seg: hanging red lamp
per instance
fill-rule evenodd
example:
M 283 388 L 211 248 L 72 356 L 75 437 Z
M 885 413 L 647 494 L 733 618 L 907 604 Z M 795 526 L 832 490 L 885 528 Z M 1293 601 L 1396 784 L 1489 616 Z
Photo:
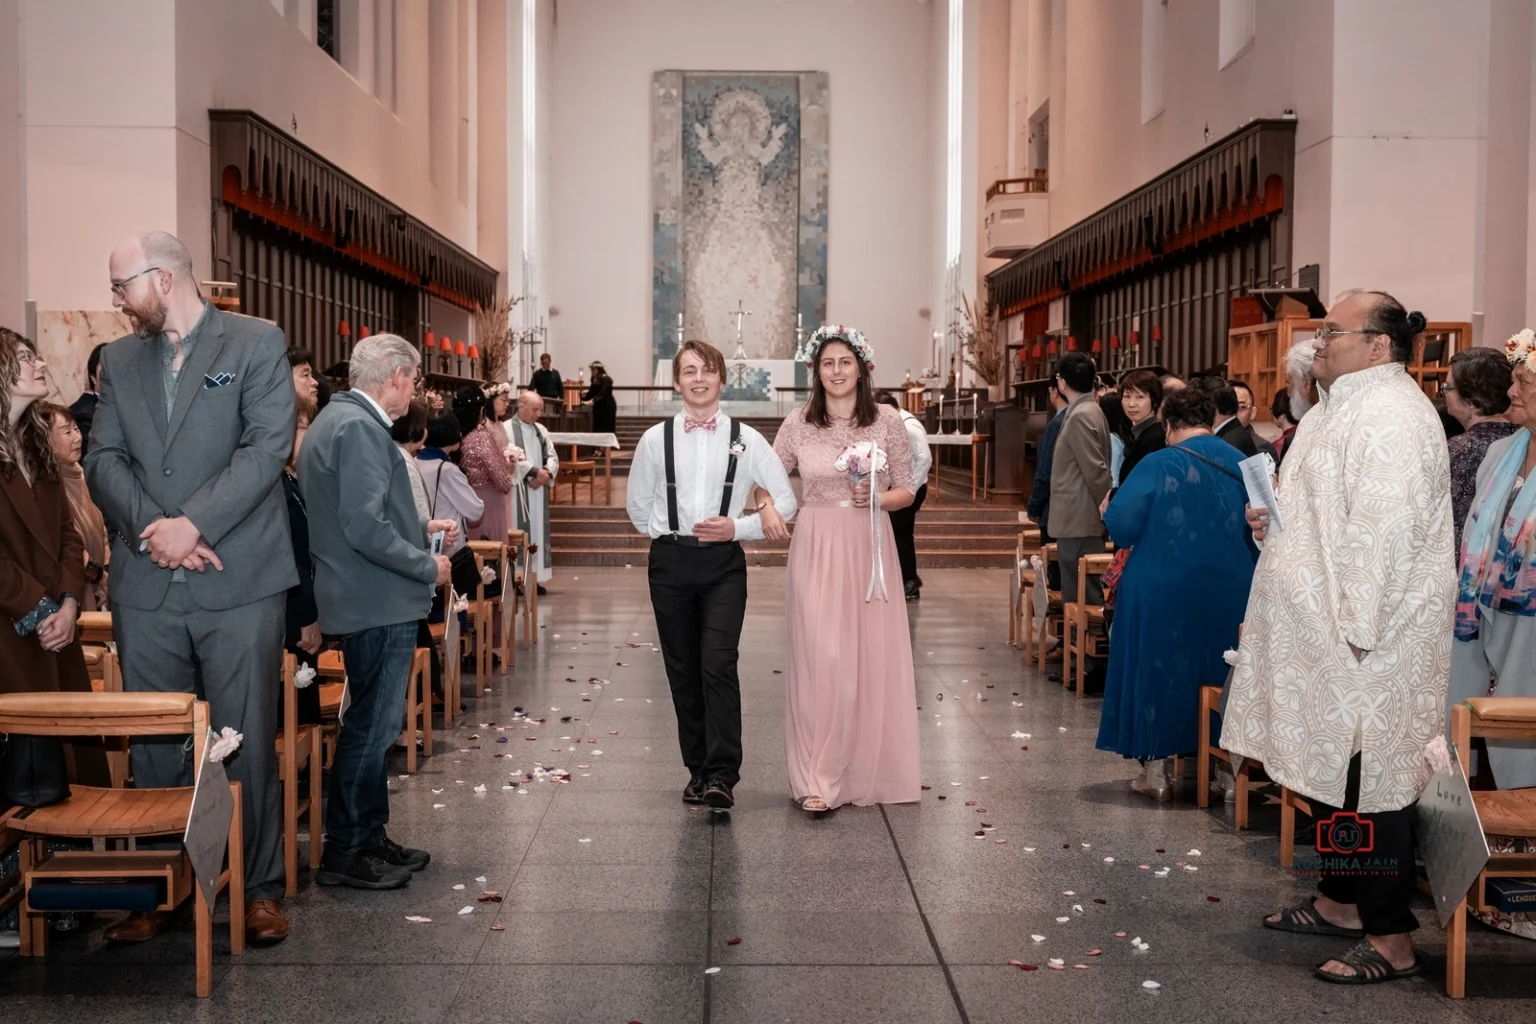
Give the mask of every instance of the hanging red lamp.
M 347 337 L 351 336 L 352 331 L 349 322 L 345 320 L 341 320 L 338 325 L 337 332 L 338 336 Z
M 364 339 L 370 336 L 372 332 L 369 327 L 365 326 L 360 328 L 359 339 Z
M 425 333 L 424 349 L 429 351 L 436 348 L 436 339 L 433 333 L 429 331 Z
M 1110 341 L 1110 346 L 1111 350 L 1117 350 L 1121 348 L 1121 340 L 1119 334 L 1112 334 Z
M 1102 353 L 1103 349 L 1103 344 L 1100 338 L 1096 338 L 1092 341 L 1090 351 L 1096 355 Z
M 1057 339 L 1052 338 L 1047 345 L 1047 354 L 1050 356 L 1054 356 L 1058 354 L 1059 348 Z

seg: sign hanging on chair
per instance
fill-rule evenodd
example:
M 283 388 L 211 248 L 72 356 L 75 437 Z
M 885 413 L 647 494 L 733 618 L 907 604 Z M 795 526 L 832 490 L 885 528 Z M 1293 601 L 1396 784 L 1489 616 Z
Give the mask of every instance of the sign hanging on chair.
M 1459 761 L 1453 759 L 1450 772 L 1433 774 L 1416 806 L 1415 829 L 1440 925 L 1444 928 L 1490 858 L 1490 852 L 1468 783 Z
M 204 758 L 197 771 L 192 805 L 184 837 L 184 846 L 191 862 L 196 880 L 211 908 L 215 902 L 222 870 L 235 806 L 234 795 L 222 762 L 211 758 L 215 748 L 215 735 L 209 729 L 204 748 Z

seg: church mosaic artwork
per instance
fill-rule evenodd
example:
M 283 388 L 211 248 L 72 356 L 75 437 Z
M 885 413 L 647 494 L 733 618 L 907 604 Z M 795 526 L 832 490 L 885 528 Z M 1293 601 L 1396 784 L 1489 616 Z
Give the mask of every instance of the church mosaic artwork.
M 800 324 L 820 325 L 825 315 L 828 139 L 827 80 L 826 73 L 702 73 L 663 71 L 653 77 L 653 312 L 651 349 L 658 379 L 671 377 L 669 363 L 681 336 L 701 338 L 746 361 L 737 367 L 736 389 L 767 399 L 780 361 L 790 374 Z

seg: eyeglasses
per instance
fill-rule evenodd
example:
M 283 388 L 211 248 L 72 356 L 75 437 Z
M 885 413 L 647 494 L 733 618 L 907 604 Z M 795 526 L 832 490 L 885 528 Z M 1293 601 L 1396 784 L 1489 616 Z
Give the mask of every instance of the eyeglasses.
M 144 275 L 163 268 L 156 266 L 152 266 L 145 269 L 120 281 L 112 281 L 110 285 L 112 293 L 119 297 L 123 297 L 126 289 L 129 284 L 136 279 Z
M 1453 385 L 1449 384 L 1442 384 L 1439 389 L 1440 393 L 1445 394 L 1456 393 L 1459 389 Z
M 1315 340 L 1319 346 L 1327 346 L 1334 338 L 1349 335 L 1358 335 L 1373 336 L 1382 332 L 1377 331 L 1357 330 L 1336 330 L 1328 328 L 1323 328 L 1316 333 Z
M 25 346 L 19 346 L 17 350 L 17 357 L 19 362 L 34 365 L 38 365 L 42 363 L 42 359 L 31 349 Z

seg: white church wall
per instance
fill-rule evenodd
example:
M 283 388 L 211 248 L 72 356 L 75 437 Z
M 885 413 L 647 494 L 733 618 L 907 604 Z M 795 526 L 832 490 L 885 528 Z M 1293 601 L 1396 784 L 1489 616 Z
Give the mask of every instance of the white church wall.
M 826 70 L 830 76 L 830 162 L 828 250 L 828 320 L 858 325 L 878 348 L 880 383 L 899 383 L 904 368 L 926 366 L 930 323 L 918 311 L 930 305 L 933 171 L 930 155 L 930 20 L 935 0 L 864 0 L 832 4 L 809 0 L 763 3 L 753 0 L 583 0 L 560 4 L 551 55 L 549 214 L 544 226 L 548 265 L 544 297 L 560 312 L 550 320 L 550 342 L 557 366 L 568 376 L 598 357 L 620 385 L 649 382 L 651 308 L 650 81 L 654 70 L 765 71 Z

